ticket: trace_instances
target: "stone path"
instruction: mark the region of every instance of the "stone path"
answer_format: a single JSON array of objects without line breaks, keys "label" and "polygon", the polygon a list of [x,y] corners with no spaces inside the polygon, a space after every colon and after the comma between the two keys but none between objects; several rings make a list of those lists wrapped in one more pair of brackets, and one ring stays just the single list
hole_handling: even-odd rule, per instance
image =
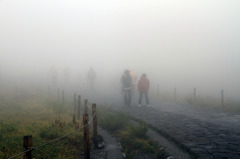
[{"label": "stone path", "polygon": [[239,127],[238,116],[235,116],[220,112],[216,112],[202,109],[196,109],[192,107],[186,106],[159,104],[161,105],[157,104],[150,107],[132,107],[125,110],[132,116],[137,119],[143,120],[148,124],[156,128],[160,131],[168,135],[174,139],[178,143],[179,143],[189,151],[194,154],[199,159],[240,159],[240,131]]},{"label": "stone path", "polygon": [[[191,159],[191,156],[186,152],[179,148],[175,143],[168,140],[167,138],[151,129],[150,127],[147,132],[147,135],[150,140],[157,142],[160,146],[164,148],[164,152],[165,151],[170,155],[169,158],[180,159]],[[131,123],[136,126],[136,125],[140,124],[139,123],[133,120],[131,120]]]},{"label": "stone path", "polygon": [[99,127],[98,128],[98,134],[102,136],[104,141],[106,145],[103,149],[94,149],[91,153],[91,159],[123,159],[123,155],[121,151],[121,147],[119,145],[118,141],[107,133],[105,130]]},{"label": "stone path", "polygon": [[191,156],[187,153],[186,153],[183,151],[174,143],[168,140],[164,137],[158,133],[157,133],[154,131],[150,129],[149,129],[147,133],[147,135],[152,141],[156,141],[157,142],[162,146],[163,146],[166,152],[175,159],[191,159]]}]

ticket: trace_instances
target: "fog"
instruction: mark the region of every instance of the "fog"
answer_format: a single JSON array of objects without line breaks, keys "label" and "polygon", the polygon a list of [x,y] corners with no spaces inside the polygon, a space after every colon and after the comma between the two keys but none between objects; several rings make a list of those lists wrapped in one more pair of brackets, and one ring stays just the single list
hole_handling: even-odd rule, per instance
[{"label": "fog", "polygon": [[49,85],[50,81],[49,73],[51,68],[55,67],[58,73],[58,85],[63,84],[63,71],[66,66],[70,68],[70,83],[74,86],[79,85],[79,89],[87,88],[86,75],[91,66],[96,72],[98,93],[111,90],[118,92],[121,75],[125,69],[131,69],[140,77],[142,73],[146,73],[151,83],[151,91],[156,91],[158,83],[161,92],[171,92],[176,87],[178,93],[190,94],[196,86],[198,95],[219,97],[221,89],[224,89],[228,98],[239,99],[240,95],[240,29],[240,1],[236,0],[201,0],[193,1],[189,0],[171,1],[154,0],[150,1],[136,0],[124,0],[116,1],[104,0],[100,1],[94,0],[87,1],[75,0],[70,1],[64,0],[0,0],[0,82],[11,84],[15,82],[26,85],[32,82],[36,84]]}]

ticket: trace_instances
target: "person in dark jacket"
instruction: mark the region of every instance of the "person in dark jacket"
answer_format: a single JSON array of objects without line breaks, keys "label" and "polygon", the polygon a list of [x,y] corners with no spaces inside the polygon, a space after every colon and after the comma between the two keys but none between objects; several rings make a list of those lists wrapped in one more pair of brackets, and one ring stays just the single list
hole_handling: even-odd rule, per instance
[{"label": "person in dark jacket", "polygon": [[139,99],[139,106],[141,106],[143,94],[145,97],[145,98],[147,106],[150,106],[149,102],[148,93],[150,87],[150,83],[148,79],[147,80],[147,76],[144,72],[144,75],[143,73],[139,81],[138,82],[138,90],[140,94]]},{"label": "person in dark jacket", "polygon": [[124,94],[124,101],[125,105],[129,106],[131,105],[132,91],[132,77],[131,79],[130,71],[129,70],[125,70],[122,76],[121,80],[122,86],[122,90]]}]

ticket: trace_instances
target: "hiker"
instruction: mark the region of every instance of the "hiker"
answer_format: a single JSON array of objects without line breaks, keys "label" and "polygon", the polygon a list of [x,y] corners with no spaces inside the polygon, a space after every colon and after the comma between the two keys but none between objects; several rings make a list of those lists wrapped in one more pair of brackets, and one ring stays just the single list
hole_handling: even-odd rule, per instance
[{"label": "hiker", "polygon": [[136,91],[137,92],[136,88],[137,82],[137,77],[136,73],[132,70],[130,70],[130,75],[132,79],[132,93],[131,91],[132,95],[132,100],[134,103],[132,104],[136,105],[135,100],[136,102],[136,93],[137,95]]},{"label": "hiker", "polygon": [[148,79],[147,80],[147,75],[144,73],[143,73],[139,81],[138,82],[138,90],[140,95],[139,98],[139,105],[137,106],[142,106],[141,104],[142,102],[142,98],[144,94],[145,98],[147,106],[150,106],[149,102],[148,93],[150,87],[150,83]]},{"label": "hiker", "polygon": [[121,80],[122,86],[122,90],[124,94],[124,103],[126,106],[130,106],[131,105],[132,91],[132,79],[130,75],[130,71],[129,70],[125,70],[122,76]]},{"label": "hiker", "polygon": [[91,67],[88,72],[88,79],[90,87],[92,90],[94,87],[96,77],[96,73],[93,69],[92,67]]}]

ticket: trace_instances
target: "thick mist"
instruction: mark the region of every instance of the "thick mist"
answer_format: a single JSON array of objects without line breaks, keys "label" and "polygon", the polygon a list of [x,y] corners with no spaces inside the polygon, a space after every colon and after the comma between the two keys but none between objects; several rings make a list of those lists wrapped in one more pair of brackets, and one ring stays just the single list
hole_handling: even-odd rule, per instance
[{"label": "thick mist", "polygon": [[43,0],[32,1],[26,0],[0,0],[0,81],[2,86],[13,85],[23,86],[32,84],[46,88],[51,84],[50,69],[55,66],[58,76],[58,87],[64,88],[63,73],[66,66],[70,68],[70,87],[78,88],[86,92],[88,87],[87,80],[87,72],[92,66],[97,74],[96,83],[97,93],[104,95],[117,95],[120,91],[120,77],[125,69],[131,69],[140,77],[142,73],[146,73],[151,83],[151,91],[156,93],[158,84],[161,92],[172,92],[176,87],[178,94],[191,94],[196,87],[198,95],[220,97],[220,90],[225,89],[226,98],[239,99],[240,95],[239,75],[240,69],[240,17],[240,2],[236,0],[231,1],[216,0],[210,1],[204,0],[192,1],[188,0],[176,1],[111,1],[107,0],[99,1],[55,0],[51,1]]}]

